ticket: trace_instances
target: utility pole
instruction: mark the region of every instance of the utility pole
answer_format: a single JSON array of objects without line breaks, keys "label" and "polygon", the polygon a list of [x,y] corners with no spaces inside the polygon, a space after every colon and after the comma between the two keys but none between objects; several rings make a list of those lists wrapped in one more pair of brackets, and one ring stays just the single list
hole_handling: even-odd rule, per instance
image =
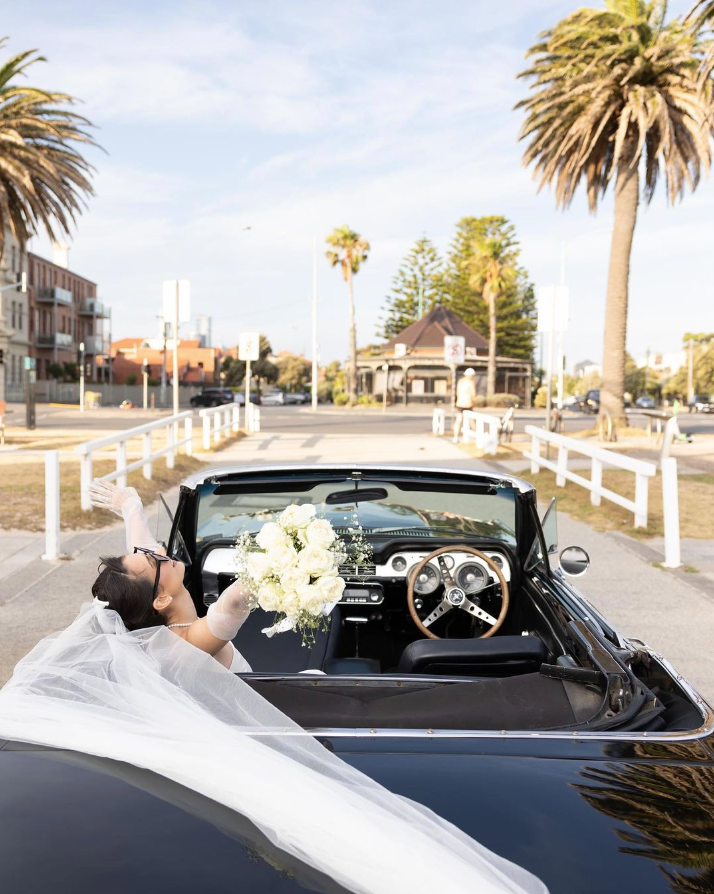
[{"label": "utility pole", "polygon": [[162,323],[163,333],[162,365],[161,374],[160,399],[161,409],[165,408],[166,404],[167,372],[167,328],[169,324],[164,319]]},{"label": "utility pole", "polygon": [[147,411],[148,405],[148,389],[149,367],[148,359],[144,357],[142,365],[143,389],[143,409]]},{"label": "utility pole", "polygon": [[316,239],[313,239],[313,284],[312,307],[312,378],[311,400],[312,411],[316,413],[318,406],[318,337],[317,314],[317,246]]},{"label": "utility pole", "polygon": [[694,348],[694,341],[691,337],[688,341],[688,376],[687,380],[688,400],[689,405],[693,404],[694,396],[693,354]]},{"label": "utility pole", "polygon": [[180,379],[178,365],[178,337],[179,315],[179,280],[175,280],[174,310],[173,351],[173,374],[172,378],[173,386],[173,413],[175,417],[179,412],[179,389]]},{"label": "utility pole", "polygon": [[85,391],[85,344],[82,340],[79,345],[80,357],[80,412],[84,412],[85,408],[85,401],[84,397]]}]

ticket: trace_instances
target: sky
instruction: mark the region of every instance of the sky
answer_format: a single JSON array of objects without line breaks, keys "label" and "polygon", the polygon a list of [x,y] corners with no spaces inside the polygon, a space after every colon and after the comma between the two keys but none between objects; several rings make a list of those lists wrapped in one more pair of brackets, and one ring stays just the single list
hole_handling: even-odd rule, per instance
[{"label": "sky", "polygon": [[[556,210],[552,191],[538,192],[517,140],[523,114],[512,107],[528,90],[516,77],[537,34],[577,7],[573,0],[440,0],[354,1],[348,5],[319,0],[218,0],[214,2],[29,0],[3,10],[2,32],[10,37],[2,55],[37,47],[48,60],[31,68],[32,84],[80,97],[80,111],[96,125],[95,194],[71,236],[70,267],[98,283],[98,294],[113,307],[113,338],[155,334],[164,279],[190,279],[193,313],[211,314],[215,344],[234,346],[241,331],[263,330],[275,348],[311,353],[312,245],[318,244],[319,360],[345,359],[348,348],[348,301],[343,276],[324,259],[325,235],[345,223],[369,240],[372,252],[354,282],[359,344],[374,343],[385,299],[401,259],[417,239],[427,234],[445,254],[461,216],[501,214],[515,223],[522,248],[522,261],[537,287],[559,281],[563,251],[570,296],[570,324],[565,340],[566,365],[601,358],[612,203],[608,197],[593,217],[580,191],[567,212]],[[714,331],[714,288],[710,271],[713,240],[714,182],[710,179],[678,205],[669,208],[661,188],[650,206],[640,206],[632,257],[628,348],[635,356],[679,349],[684,331]],[[50,241],[38,235],[30,249],[49,256]],[[670,5],[672,15],[687,11],[688,0]]]}]

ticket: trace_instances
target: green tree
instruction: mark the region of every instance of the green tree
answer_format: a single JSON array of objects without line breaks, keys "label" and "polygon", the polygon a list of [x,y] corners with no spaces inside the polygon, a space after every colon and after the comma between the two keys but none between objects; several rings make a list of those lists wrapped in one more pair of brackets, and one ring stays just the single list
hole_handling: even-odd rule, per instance
[{"label": "green tree", "polygon": [[357,347],[356,324],[353,289],[353,278],[358,272],[362,264],[367,260],[370,247],[368,241],[352,230],[346,225],[334,229],[326,239],[329,248],[326,252],[326,257],[332,266],[341,266],[344,279],[347,283],[348,287],[350,322],[350,347],[349,384],[348,391],[350,404],[354,404],[357,400]]},{"label": "green tree", "polygon": [[[714,395],[714,333],[685,333],[683,341],[685,349],[689,349],[689,340],[693,341],[692,352],[692,384],[694,394]],[[666,384],[665,391],[669,394],[682,394],[688,398],[688,362],[675,373]]]},{"label": "green tree", "polygon": [[[272,353],[272,348],[266,336],[260,335],[259,360],[251,362],[251,378],[257,377],[260,386],[261,380],[268,384],[273,384],[277,381],[279,372],[277,367],[269,358]],[[234,387],[240,386],[244,383],[246,372],[246,362],[233,357],[228,356],[223,359],[221,371],[226,373],[224,385]]]},{"label": "green tree", "polygon": [[701,66],[708,46],[695,29],[675,19],[666,23],[667,1],[649,2],[642,0],[606,0],[604,8],[580,8],[543,33],[528,54],[534,61],[520,76],[531,80],[532,93],[516,105],[527,112],[520,138],[528,141],[523,164],[532,165],[540,186],[555,184],[556,205],[568,207],[580,182],[585,182],[590,210],[594,213],[609,184],[614,183],[615,205],[606,301],[601,412],[626,425],[623,397],[624,389],[630,257],[640,195],[640,175],[643,179],[643,202],[650,202],[661,174],[671,203],[681,198],[687,188],[694,190],[710,163],[711,79],[701,80]]},{"label": "green tree", "polygon": [[438,305],[444,303],[446,296],[443,272],[444,264],[431,240],[423,236],[415,244],[403,260],[393,280],[392,289],[385,302],[385,317],[380,323],[378,334],[387,341],[397,335],[405,328]]},{"label": "green tree", "polygon": [[496,389],[497,319],[497,308],[500,295],[516,282],[518,271],[517,264],[519,249],[515,236],[515,228],[508,226],[499,235],[479,237],[475,240],[472,254],[464,263],[469,276],[469,285],[476,292],[481,294],[488,308],[489,320],[489,348],[487,374],[487,401],[492,404]]},{"label": "green tree", "polygon": [[311,379],[311,363],[303,357],[295,354],[291,354],[279,358],[277,361],[278,374],[277,385],[290,391],[304,391],[307,382]]},{"label": "green tree", "polygon": [[[470,326],[485,336],[489,331],[489,308],[480,295],[475,293],[469,282],[468,262],[474,253],[476,243],[486,238],[499,237],[512,225],[503,216],[463,217],[457,224],[456,233],[451,245],[444,277],[445,304],[458,315]],[[537,328],[537,315],[534,289],[524,268],[518,268],[516,279],[507,286],[500,295],[496,325],[496,338],[498,353],[503,356],[521,359],[531,359],[534,351]]]},{"label": "green tree", "polygon": [[[42,225],[51,239],[68,232],[77,215],[82,211],[85,197],[92,194],[90,179],[92,168],[80,153],[76,144],[95,145],[87,132],[91,126],[90,122],[67,108],[76,101],[69,95],[16,84],[33,64],[46,60],[31,50],[12,57],[0,66],[0,257],[2,253],[6,226],[24,248],[27,240]],[[0,49],[8,39],[1,38]]]}]

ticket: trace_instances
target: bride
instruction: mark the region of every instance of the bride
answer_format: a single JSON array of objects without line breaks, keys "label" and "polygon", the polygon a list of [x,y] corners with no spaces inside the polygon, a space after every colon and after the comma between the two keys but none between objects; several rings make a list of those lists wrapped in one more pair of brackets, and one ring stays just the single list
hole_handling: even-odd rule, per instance
[{"label": "bride", "polygon": [[183,566],[166,555],[149,533],[138,496],[131,490],[96,481],[92,489],[94,502],[121,515],[126,521],[128,556],[107,560],[93,587],[94,598],[68,628],[45,638],[16,666],[11,679],[0,691],[0,738],[103,757],[148,770],[226,806],[248,819],[278,848],[357,894],[547,894],[545,884],[526,870],[502,858],[423,805],[393,793],[343,760],[267,701],[231,669],[249,669],[230,644],[249,612],[249,593],[239,585],[231,585],[209,609],[206,618],[199,619],[183,582]]},{"label": "bride", "polygon": [[229,586],[209,608],[205,618],[199,619],[192,599],[184,584],[185,566],[178,560],[168,557],[165,549],[151,535],[140,497],[134,488],[117,486],[103,479],[94,479],[90,487],[90,494],[93,505],[107,509],[124,519],[128,555],[120,557],[103,557],[100,561],[101,570],[92,588],[92,595],[118,614],[128,631],[164,625],[191,644],[213,656],[217,661],[234,673],[251,672],[250,666],[231,643],[249,613],[250,592],[238,581]]}]

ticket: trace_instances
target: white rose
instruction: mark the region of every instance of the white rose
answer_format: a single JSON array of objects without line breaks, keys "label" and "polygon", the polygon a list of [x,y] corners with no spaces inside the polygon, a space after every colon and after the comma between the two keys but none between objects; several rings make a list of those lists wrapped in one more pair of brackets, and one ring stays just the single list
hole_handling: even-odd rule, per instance
[{"label": "white rose", "polygon": [[297,593],[297,598],[299,599],[300,607],[305,611],[313,615],[320,615],[324,604],[324,598],[317,586],[308,584],[300,589]]},{"label": "white rose", "polygon": [[335,532],[330,522],[326,519],[315,519],[309,524],[305,530],[306,540],[307,544],[325,549],[331,545],[335,539]]},{"label": "white rose", "polygon": [[311,504],[292,504],[285,509],[281,514],[278,519],[280,526],[289,531],[298,530],[307,526],[315,515],[315,507]]},{"label": "white rose", "polygon": [[268,550],[267,555],[267,559],[271,569],[280,575],[285,571],[295,566],[298,559],[298,553],[292,545],[277,545]]},{"label": "white rose", "polygon": [[287,545],[288,541],[284,532],[278,524],[274,522],[266,522],[256,537],[257,544],[264,550],[268,550],[275,546],[283,545]]},{"label": "white rose", "polygon": [[346,585],[344,579],[338,576],[328,574],[320,578],[316,581],[314,586],[320,593],[323,603],[330,604],[338,601],[342,595]]},{"label": "white rose", "polygon": [[280,582],[285,591],[296,591],[309,584],[309,574],[297,566],[289,568],[280,575]]},{"label": "white rose", "polygon": [[297,618],[298,615],[302,607],[298,596],[295,591],[290,591],[285,593],[281,602],[280,611],[284,612],[289,618]]},{"label": "white rose", "polygon": [[315,546],[307,546],[299,553],[298,566],[312,576],[319,576],[333,570],[334,560],[332,553],[325,549]]},{"label": "white rose", "polygon": [[269,582],[261,585],[258,589],[257,594],[258,604],[264,611],[280,611],[284,595],[282,588],[277,584]]},{"label": "white rose", "polygon": [[270,568],[267,555],[261,552],[253,552],[247,557],[246,564],[246,569],[249,575],[254,581],[259,582],[269,573]]}]

